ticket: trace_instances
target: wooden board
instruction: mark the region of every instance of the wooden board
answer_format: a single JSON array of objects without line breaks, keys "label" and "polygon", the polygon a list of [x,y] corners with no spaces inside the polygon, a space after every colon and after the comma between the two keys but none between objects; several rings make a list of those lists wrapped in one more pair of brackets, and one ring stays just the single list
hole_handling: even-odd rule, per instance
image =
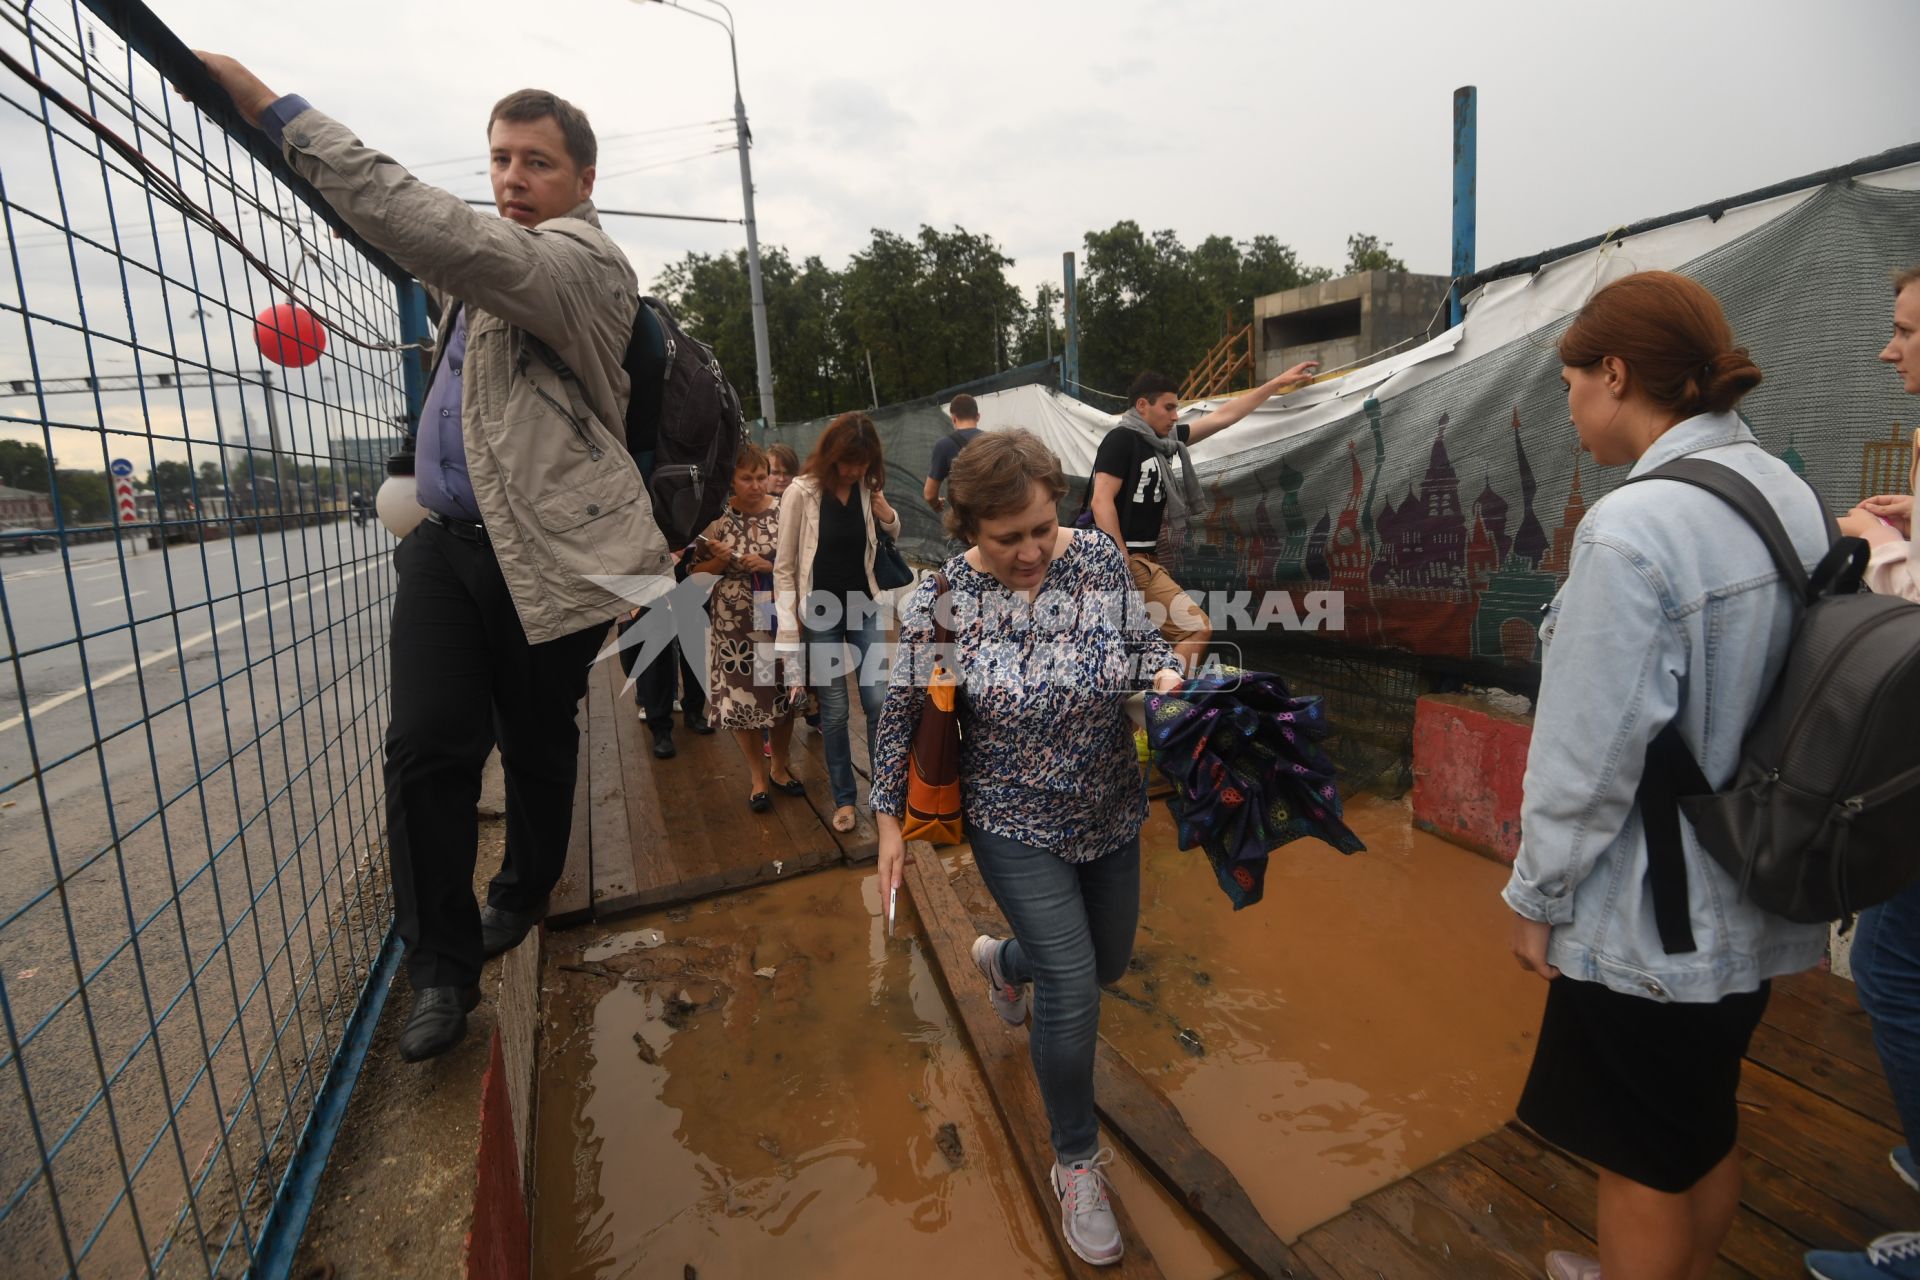
[{"label": "wooden board", "polygon": [[1098,1114],[1144,1166],[1251,1274],[1263,1277],[1311,1277],[1314,1273],[1269,1227],[1229,1169],[1194,1137],[1172,1103],[1102,1038],[1098,1045],[1095,1067],[1095,1097]]},{"label": "wooden board", "polygon": [[633,892],[633,863],[620,852],[632,849],[626,797],[627,786],[618,737],[618,710],[614,681],[618,674],[617,664],[605,663],[590,680],[586,702],[590,744],[590,783],[588,809],[592,854],[594,910],[597,918],[610,904],[622,901]]},{"label": "wooden board", "polygon": [[1025,1029],[1008,1026],[989,1007],[968,951],[973,936],[964,909],[954,894],[939,856],[922,842],[913,843],[914,862],[907,867],[905,881],[927,934],[935,969],[971,1043],[1013,1149],[1017,1153],[1067,1275],[1086,1280],[1101,1276],[1156,1278],[1162,1274],[1121,1203],[1113,1201],[1125,1244],[1124,1257],[1112,1267],[1091,1268],[1071,1252],[1059,1230],[1058,1202],[1049,1184],[1053,1158],[1048,1139],[1049,1128],[1029,1063]]},{"label": "wooden board", "polygon": [[1772,1024],[1763,1022],[1752,1039],[1748,1055],[1753,1061],[1803,1085],[1842,1106],[1891,1129],[1901,1128],[1900,1118],[1884,1076],[1876,1069],[1871,1070],[1828,1053],[1825,1049],[1793,1035]]},{"label": "wooden board", "polygon": [[1830,1055],[1877,1074],[1882,1069],[1872,1039],[1870,1019],[1859,1006],[1852,984],[1829,973],[1817,971],[1775,980],[1765,1022],[1818,1047]]},{"label": "wooden board", "polygon": [[1823,1189],[1869,1216],[1885,1231],[1912,1229],[1916,1215],[1915,1194],[1890,1171],[1886,1154],[1902,1140],[1897,1133],[1864,1118],[1767,1069],[1750,1062],[1744,1068],[1739,1092],[1743,1144],[1757,1155]]},{"label": "wooden board", "polygon": [[566,861],[562,873],[551,894],[546,922],[548,927],[562,928],[590,920],[593,915],[590,819],[589,815],[590,769],[592,745],[584,699],[576,717],[581,727],[577,771]]},{"label": "wooden board", "polygon": [[[1799,1259],[1810,1248],[1856,1249],[1877,1235],[1914,1226],[1916,1199],[1886,1165],[1887,1152],[1898,1140],[1886,1086],[1871,1052],[1870,1030],[1850,985],[1824,972],[1780,980],[1743,1072],[1740,1093],[1743,1188],[1735,1219],[1711,1275],[1721,1280],[1804,1274]],[[1537,1276],[1544,1250],[1567,1247],[1592,1256],[1597,1225],[1597,1176],[1586,1164],[1513,1123],[1359,1202],[1352,1210],[1310,1231],[1294,1248],[1303,1260],[1341,1277],[1456,1275]]]}]

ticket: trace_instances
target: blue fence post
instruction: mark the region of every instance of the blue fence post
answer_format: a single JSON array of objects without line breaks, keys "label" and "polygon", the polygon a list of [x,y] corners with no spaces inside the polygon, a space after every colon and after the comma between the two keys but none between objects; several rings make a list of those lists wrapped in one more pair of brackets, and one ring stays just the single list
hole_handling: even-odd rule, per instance
[{"label": "blue fence post", "polygon": [[1065,350],[1063,358],[1063,380],[1067,393],[1079,397],[1080,385],[1079,338],[1077,322],[1077,294],[1074,252],[1063,252],[1064,292],[1063,304],[1065,331]]},{"label": "blue fence post", "polygon": [[1450,326],[1461,324],[1463,309],[1458,281],[1474,272],[1476,247],[1477,87],[1466,86],[1455,90],[1453,97],[1453,126],[1452,277],[1455,283],[1450,288]]},{"label": "blue fence post", "polygon": [[[409,344],[426,342],[433,336],[429,327],[426,292],[419,282],[410,279],[396,285],[402,341]],[[406,405],[406,432],[410,439],[415,435],[427,390],[426,382],[425,349],[410,349],[402,353],[402,367]]]}]

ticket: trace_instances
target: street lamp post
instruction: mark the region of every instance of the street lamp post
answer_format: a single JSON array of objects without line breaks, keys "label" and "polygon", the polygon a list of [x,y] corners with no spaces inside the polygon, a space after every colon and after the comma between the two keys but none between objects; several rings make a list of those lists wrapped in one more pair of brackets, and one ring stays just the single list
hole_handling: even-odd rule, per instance
[{"label": "street lamp post", "polygon": [[635,3],[659,3],[722,27],[728,34],[735,92],[734,111],[744,210],[753,331],[756,355],[758,388],[761,416],[770,427],[776,420],[769,334],[758,240],[750,162],[751,137],[740,87],[736,41],[731,11],[719,0],[703,0],[725,14],[724,20],[688,8],[678,0],[634,0]]}]

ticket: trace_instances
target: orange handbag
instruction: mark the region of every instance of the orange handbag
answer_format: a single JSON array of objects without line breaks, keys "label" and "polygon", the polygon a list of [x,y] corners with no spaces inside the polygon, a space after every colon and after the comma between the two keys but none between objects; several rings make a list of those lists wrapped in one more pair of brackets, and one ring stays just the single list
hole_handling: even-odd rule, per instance
[{"label": "orange handbag", "polygon": [[935,660],[911,746],[902,832],[904,839],[922,839],[935,844],[956,844],[964,839],[959,775],[960,736],[956,710],[958,681],[946,651],[953,637],[941,618],[940,604],[950,590],[944,574],[937,574],[934,607],[934,642],[940,654]]}]

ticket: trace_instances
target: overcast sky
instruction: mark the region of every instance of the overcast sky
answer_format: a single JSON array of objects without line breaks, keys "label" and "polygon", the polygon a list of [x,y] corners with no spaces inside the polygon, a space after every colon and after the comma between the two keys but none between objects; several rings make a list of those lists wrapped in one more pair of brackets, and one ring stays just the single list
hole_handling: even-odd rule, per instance
[{"label": "overcast sky", "polygon": [[[763,241],[839,265],[878,226],[909,233],[923,222],[989,233],[1014,257],[1024,287],[1058,278],[1061,252],[1121,218],[1176,230],[1190,244],[1209,234],[1278,236],[1313,264],[1339,265],[1351,230],[1389,239],[1414,270],[1445,273],[1450,255],[1450,94],[1468,82],[1479,87],[1479,266],[1920,140],[1920,4],[1914,0],[1550,3],[1265,3],[1260,0],[1029,0],[940,5],[853,0],[734,0]],[[151,0],[185,41],[238,55],[280,92],[298,91],[407,164],[475,157],[423,171],[464,194],[485,195],[483,120],[498,95],[525,84],[549,87],[585,107],[603,138],[723,119],[733,105],[723,31],[658,4],[616,0],[331,0],[290,21],[294,6],[257,0]],[[728,142],[718,126],[606,142],[598,200],[603,206],[739,216],[738,169],[732,153],[678,159]],[[644,283],[686,250],[727,251],[741,243],[740,227],[612,220]]]}]

